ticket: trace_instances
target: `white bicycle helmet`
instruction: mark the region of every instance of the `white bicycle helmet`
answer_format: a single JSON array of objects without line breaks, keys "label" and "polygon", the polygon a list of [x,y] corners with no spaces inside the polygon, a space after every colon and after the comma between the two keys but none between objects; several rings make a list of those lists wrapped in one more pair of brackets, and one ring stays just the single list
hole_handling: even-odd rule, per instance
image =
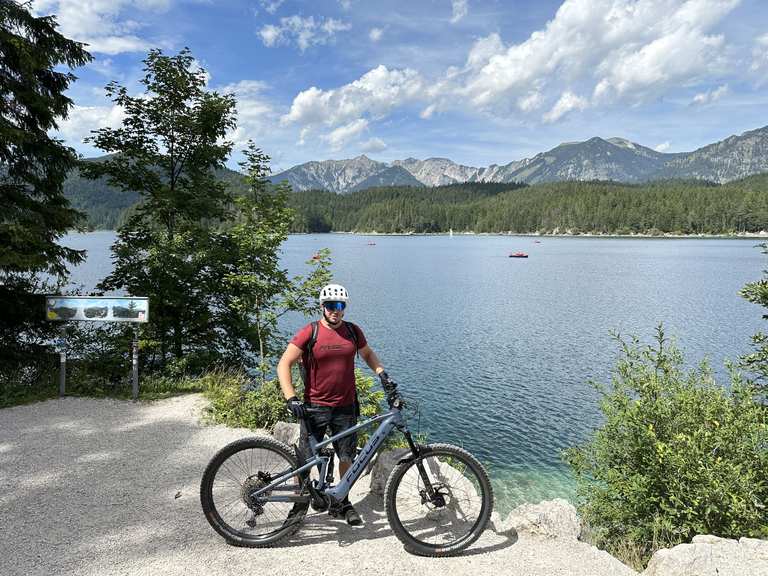
[{"label": "white bicycle helmet", "polygon": [[338,284],[328,284],[321,289],[319,296],[319,303],[322,304],[327,301],[335,301],[348,302],[349,298],[347,290],[342,286]]}]

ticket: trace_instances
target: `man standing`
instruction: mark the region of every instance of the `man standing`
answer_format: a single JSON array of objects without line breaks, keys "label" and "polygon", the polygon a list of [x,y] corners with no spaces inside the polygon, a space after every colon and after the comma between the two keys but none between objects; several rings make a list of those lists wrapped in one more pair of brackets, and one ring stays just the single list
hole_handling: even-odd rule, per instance
[{"label": "man standing", "polygon": [[[298,419],[305,419],[306,427],[301,429],[313,435],[318,442],[322,439],[329,426],[333,436],[356,425],[358,413],[354,369],[355,353],[359,354],[367,364],[381,379],[383,383],[390,383],[389,379],[377,356],[369,346],[361,329],[355,325],[342,320],[350,297],[347,290],[339,284],[329,284],[322,288],[319,297],[323,317],[316,323],[311,323],[299,330],[290,341],[278,364],[277,372],[282,392],[286,400],[288,410]],[[333,443],[339,462],[339,473],[343,476],[349,468],[356,454],[357,434],[351,434]],[[306,376],[303,402],[297,398],[292,382],[291,366],[301,358],[303,363]],[[343,516],[350,525],[357,526],[363,522],[347,497],[338,507],[331,508],[330,513],[335,516]],[[312,346],[313,325],[316,325],[315,342]],[[306,404],[314,409],[310,414],[305,411]],[[306,437],[302,437],[302,448],[306,449]]]}]

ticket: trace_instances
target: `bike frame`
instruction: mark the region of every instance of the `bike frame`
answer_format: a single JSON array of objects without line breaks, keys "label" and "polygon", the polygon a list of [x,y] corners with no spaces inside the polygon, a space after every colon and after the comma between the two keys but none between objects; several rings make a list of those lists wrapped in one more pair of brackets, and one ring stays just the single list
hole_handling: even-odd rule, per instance
[{"label": "bike frame", "polygon": [[[419,452],[411,437],[400,409],[392,409],[385,413],[366,420],[321,442],[317,442],[311,434],[307,434],[312,456],[299,468],[283,472],[266,486],[253,491],[250,496],[268,501],[301,502],[308,501],[309,497],[296,495],[287,496],[271,495],[272,490],[280,490],[278,486],[315,466],[319,466],[320,476],[317,491],[326,495],[338,502],[345,498],[358,478],[386,439],[396,428],[400,429],[406,437],[414,455]],[[361,429],[372,425],[381,422],[337,485],[327,488],[326,479],[330,457],[320,454],[324,447],[339,439],[352,434]],[[264,493],[270,494],[263,498]]]}]

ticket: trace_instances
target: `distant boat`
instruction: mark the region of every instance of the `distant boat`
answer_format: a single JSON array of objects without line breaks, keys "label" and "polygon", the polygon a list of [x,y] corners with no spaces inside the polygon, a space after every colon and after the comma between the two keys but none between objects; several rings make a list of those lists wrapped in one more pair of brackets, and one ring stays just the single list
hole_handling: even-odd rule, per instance
[{"label": "distant boat", "polygon": [[534,243],[541,243],[541,241],[539,240],[534,240]]},{"label": "distant boat", "polygon": [[453,232],[452,228],[450,229],[449,230],[449,236],[452,237],[453,237]]},{"label": "distant boat", "polygon": [[509,256],[511,258],[528,258],[528,254],[526,253],[520,252],[510,253]]},{"label": "distant boat", "polygon": [[375,246],[376,244],[375,242],[371,241],[370,241],[366,244],[370,246]]}]

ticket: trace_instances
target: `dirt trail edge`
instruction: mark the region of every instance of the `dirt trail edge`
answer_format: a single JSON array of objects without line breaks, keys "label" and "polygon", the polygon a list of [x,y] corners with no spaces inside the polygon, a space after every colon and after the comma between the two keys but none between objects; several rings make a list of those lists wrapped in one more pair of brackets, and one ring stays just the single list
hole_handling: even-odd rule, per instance
[{"label": "dirt trail edge", "polygon": [[453,575],[500,574],[507,576],[627,576],[637,574],[611,556],[584,543],[542,539],[526,535],[499,535],[489,530],[462,557],[433,559],[417,557],[405,552],[389,528],[380,498],[368,494],[368,477],[361,478],[351,496],[365,522],[363,527],[353,528],[324,514],[310,514],[301,530],[280,548],[248,549],[230,547],[208,526],[199,504],[199,480],[208,461],[217,450],[232,440],[254,434],[248,430],[206,425],[199,418],[206,401],[199,395],[188,395],[160,401],[135,403],[110,399],[67,398],[0,410],[0,524],[4,529],[0,544],[0,572],[5,576],[68,574],[76,576],[144,575],[307,574],[407,574],[431,576],[448,572]]}]

